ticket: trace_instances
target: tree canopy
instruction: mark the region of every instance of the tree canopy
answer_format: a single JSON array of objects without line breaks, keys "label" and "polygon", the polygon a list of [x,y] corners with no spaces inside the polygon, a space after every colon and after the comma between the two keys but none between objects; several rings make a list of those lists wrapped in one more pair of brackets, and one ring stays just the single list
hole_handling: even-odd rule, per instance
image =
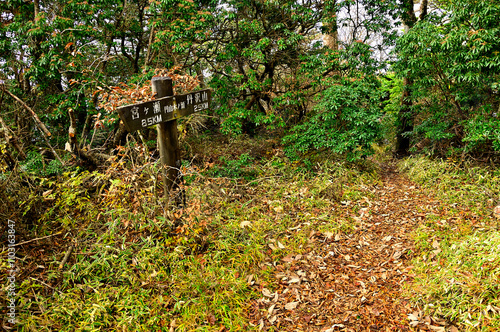
[{"label": "tree canopy", "polygon": [[[125,132],[114,110],[118,104],[153,98],[148,84],[152,76],[166,73],[192,82],[183,88],[207,87],[213,89],[214,102],[208,114],[223,133],[256,135],[273,132],[283,138],[290,156],[299,158],[308,153],[326,149],[356,159],[370,154],[373,143],[393,140],[389,133],[407,141],[401,149],[411,152],[424,151],[441,155],[480,155],[488,158],[497,157],[500,150],[499,94],[500,46],[498,17],[500,8],[498,1],[468,0],[431,1],[395,0],[381,2],[369,0],[322,0],[300,1],[279,0],[211,1],[207,0],[117,1],[106,0],[32,1],[9,0],[1,3],[0,53],[2,156],[5,166],[9,168],[51,146],[50,158],[57,159],[59,153],[67,160],[73,157],[64,151],[73,117],[80,152],[77,157],[93,164],[99,163],[95,153],[105,155],[122,144]],[[152,129],[142,133],[145,138],[155,138]]]}]

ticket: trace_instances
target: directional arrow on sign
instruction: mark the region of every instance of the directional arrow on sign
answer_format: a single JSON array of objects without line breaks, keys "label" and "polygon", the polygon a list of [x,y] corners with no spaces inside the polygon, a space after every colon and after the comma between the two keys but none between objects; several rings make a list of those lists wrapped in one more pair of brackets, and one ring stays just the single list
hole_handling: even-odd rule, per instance
[{"label": "directional arrow on sign", "polygon": [[124,123],[128,131],[131,132],[151,126],[160,123],[178,119],[178,118],[208,109],[211,99],[211,89],[206,89],[184,94],[160,98],[153,101],[119,107],[117,110],[121,119]]}]

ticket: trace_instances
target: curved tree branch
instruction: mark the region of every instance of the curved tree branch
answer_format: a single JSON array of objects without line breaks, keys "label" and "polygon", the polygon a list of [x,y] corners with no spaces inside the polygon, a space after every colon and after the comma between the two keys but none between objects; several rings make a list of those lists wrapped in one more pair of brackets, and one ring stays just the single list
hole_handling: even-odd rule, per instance
[{"label": "curved tree branch", "polygon": [[23,101],[18,97],[7,90],[4,84],[2,84],[2,90],[14,99],[30,113],[38,126],[41,129],[42,135],[47,144],[58,161],[63,165],[64,165],[64,163],[50,143],[49,141],[49,137],[51,137],[51,134],[45,126],[41,121],[33,109],[32,109]]}]

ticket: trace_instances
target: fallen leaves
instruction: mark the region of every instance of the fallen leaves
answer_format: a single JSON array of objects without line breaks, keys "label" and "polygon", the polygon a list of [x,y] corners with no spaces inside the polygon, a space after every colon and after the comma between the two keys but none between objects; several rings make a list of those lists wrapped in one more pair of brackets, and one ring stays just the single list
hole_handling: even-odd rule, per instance
[{"label": "fallen leaves", "polygon": [[421,311],[417,311],[412,313],[408,314],[409,325],[413,327],[419,327],[421,330],[425,326],[429,331],[444,332],[448,331],[453,332],[458,332],[457,327],[442,319],[428,316],[424,316]]},{"label": "fallen leaves", "polygon": [[495,207],[493,213],[493,214],[496,219],[500,219],[500,205],[499,205]]},{"label": "fallen leaves", "polygon": [[273,297],[274,295],[274,293],[271,293],[271,291],[269,289],[265,288],[262,289],[262,294],[266,297]]},{"label": "fallen leaves", "polygon": [[[401,297],[402,286],[411,281],[411,267],[410,262],[413,243],[410,233],[421,219],[422,205],[432,210],[434,206],[425,195],[393,173],[385,179],[385,185],[370,190],[370,195],[363,196],[361,209],[356,208],[358,201],[340,201],[342,213],[338,218],[355,221],[355,228],[351,232],[310,231],[307,243],[301,254],[289,253],[278,261],[267,263],[274,268],[275,281],[268,288],[262,288],[263,297],[254,302],[255,310],[251,312],[251,321],[263,331],[273,326],[276,330],[297,331],[384,331],[388,330],[409,331],[416,327],[428,331],[438,331],[451,325],[438,325],[436,320],[427,321],[422,317],[414,314],[408,301]],[[270,239],[267,244],[273,251],[286,249],[279,240]],[[289,227],[289,238],[301,232],[302,226]],[[435,239],[433,245],[435,251],[439,250],[439,240]],[[275,210],[280,206],[273,202],[272,207],[277,214],[283,212]]]}]

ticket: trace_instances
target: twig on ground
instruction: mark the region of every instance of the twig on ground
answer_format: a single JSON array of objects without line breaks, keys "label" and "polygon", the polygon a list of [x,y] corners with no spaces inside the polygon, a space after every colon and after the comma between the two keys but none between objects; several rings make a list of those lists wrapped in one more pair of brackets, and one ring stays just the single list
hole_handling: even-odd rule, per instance
[{"label": "twig on ground", "polygon": [[52,237],[58,235],[62,234],[62,232],[59,232],[57,233],[42,237],[33,239],[19,243],[12,245],[14,246],[18,246],[27,244],[35,241],[44,239]]},{"label": "twig on ground", "polygon": [[60,294],[62,294],[64,293],[51,286],[42,281],[32,277],[29,278],[32,279],[32,280],[40,283],[45,286],[50,288],[55,291],[56,291]]},{"label": "twig on ground", "polygon": [[64,265],[68,260],[75,246],[71,245],[65,255],[63,259],[59,265],[59,270],[62,270]]}]

